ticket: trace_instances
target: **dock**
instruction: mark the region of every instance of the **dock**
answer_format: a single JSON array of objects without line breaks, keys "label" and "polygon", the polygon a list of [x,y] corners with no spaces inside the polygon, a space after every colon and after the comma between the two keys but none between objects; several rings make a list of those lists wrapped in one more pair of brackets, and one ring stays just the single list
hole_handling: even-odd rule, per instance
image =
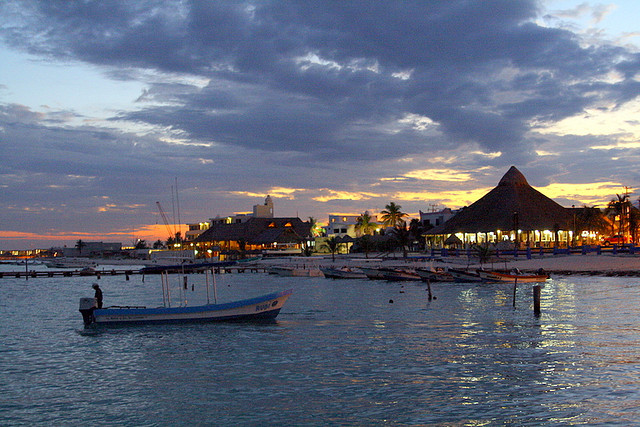
[{"label": "dock", "polygon": [[[111,276],[124,275],[128,277],[134,275],[145,275],[160,274],[160,272],[154,273],[142,272],[141,270],[123,269],[94,269],[91,271],[80,269],[66,270],[60,269],[54,270],[38,270],[22,271],[0,272],[0,278],[20,278],[63,277],[72,277],[76,276],[91,277]],[[266,273],[267,267],[245,266],[232,266],[230,267],[215,267],[213,271],[217,274],[244,273]],[[171,274],[203,274],[206,269],[195,269],[193,270],[180,271],[168,270],[167,272]]]}]

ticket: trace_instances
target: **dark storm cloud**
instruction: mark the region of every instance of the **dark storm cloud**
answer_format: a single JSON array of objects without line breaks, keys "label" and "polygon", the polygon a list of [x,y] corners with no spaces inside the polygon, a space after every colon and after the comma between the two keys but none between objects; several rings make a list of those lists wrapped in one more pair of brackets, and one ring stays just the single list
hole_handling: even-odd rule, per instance
[{"label": "dark storm cloud", "polygon": [[[619,105],[640,95],[639,84],[632,80],[640,68],[638,56],[617,46],[582,46],[576,35],[568,31],[540,26],[532,21],[539,15],[538,2],[509,0],[384,2],[282,1],[235,2],[215,1],[61,2],[49,1],[9,3],[4,9],[9,12],[13,22],[2,29],[6,42],[30,51],[122,69],[142,68],[167,73],[182,73],[210,80],[208,86],[174,90],[153,86],[139,100],[172,100],[171,104],[146,108],[119,118],[169,127],[199,140],[276,151],[299,151],[331,160],[338,152],[347,157],[391,155],[401,156],[429,149],[435,140],[409,125],[397,126],[397,121],[410,113],[430,118],[451,143],[478,142],[486,151],[502,151],[510,162],[531,157],[532,142],[526,140],[532,122],[561,120],[603,102]],[[615,70],[623,74],[622,80],[612,84],[605,76]]]}]

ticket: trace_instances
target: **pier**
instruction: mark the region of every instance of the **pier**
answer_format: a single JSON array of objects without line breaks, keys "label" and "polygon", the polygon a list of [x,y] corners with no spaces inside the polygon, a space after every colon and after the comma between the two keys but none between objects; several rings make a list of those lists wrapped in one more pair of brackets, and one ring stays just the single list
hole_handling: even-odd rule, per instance
[{"label": "pier", "polygon": [[[82,269],[75,269],[73,270],[38,270],[22,271],[0,272],[0,278],[18,278],[69,277],[79,276],[88,277],[114,276],[121,275],[129,276],[134,275],[149,275],[160,274],[160,272],[156,273],[145,273],[140,270],[124,269],[94,269],[90,271]],[[246,273],[266,273],[267,267],[245,266],[232,266],[230,267],[218,267],[214,268],[215,274]],[[206,269],[194,269],[183,271],[168,270],[168,274],[203,274]]]}]

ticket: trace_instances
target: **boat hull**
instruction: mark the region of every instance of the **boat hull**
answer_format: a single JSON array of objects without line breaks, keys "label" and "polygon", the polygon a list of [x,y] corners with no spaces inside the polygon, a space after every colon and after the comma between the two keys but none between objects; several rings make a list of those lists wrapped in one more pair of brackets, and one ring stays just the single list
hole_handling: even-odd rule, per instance
[{"label": "boat hull", "polygon": [[531,283],[544,282],[550,277],[547,275],[536,275],[514,274],[510,274],[493,271],[477,270],[478,274],[484,281],[499,282],[504,282],[513,283],[517,281],[519,283]]},{"label": "boat hull", "polygon": [[320,269],[326,278],[337,279],[368,279],[365,273],[361,271],[357,271],[341,269],[331,268],[320,268]]},{"label": "boat hull", "polygon": [[101,309],[91,308],[90,311],[81,309],[86,327],[97,326],[112,326],[171,323],[196,323],[230,321],[267,321],[275,319],[286,301],[292,293],[292,289],[265,295],[259,297],[221,304],[212,304],[188,307],[163,307],[155,308],[133,307],[112,307]]},{"label": "boat hull", "polygon": [[380,268],[368,267],[360,267],[363,272],[365,273],[366,277],[372,280],[382,280],[383,278],[383,273]]},{"label": "boat hull", "polygon": [[447,272],[440,271],[436,271],[429,269],[419,268],[414,271],[421,277],[422,281],[447,282],[453,282],[454,280],[452,276]]},{"label": "boat hull", "polygon": [[456,282],[482,282],[483,280],[478,273],[473,272],[459,269],[451,269],[451,267],[448,271],[453,278]]},{"label": "boat hull", "polygon": [[396,270],[391,271],[387,271],[383,272],[383,279],[389,281],[420,281],[423,279],[419,275],[411,272]]}]

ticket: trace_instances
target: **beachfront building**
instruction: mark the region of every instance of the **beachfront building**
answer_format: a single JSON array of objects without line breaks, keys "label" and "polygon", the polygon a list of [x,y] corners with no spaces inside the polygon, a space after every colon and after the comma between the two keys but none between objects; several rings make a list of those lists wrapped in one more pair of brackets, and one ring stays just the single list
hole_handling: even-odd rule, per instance
[{"label": "beachfront building", "polygon": [[253,217],[244,222],[224,223],[215,223],[208,229],[198,236],[192,243],[195,249],[203,256],[220,256],[220,260],[234,258],[249,254],[263,254],[271,252],[282,253],[301,253],[304,248],[313,245],[313,239],[311,235],[311,224],[303,221],[296,217],[276,218],[257,218]]},{"label": "beachfront building", "polygon": [[204,222],[186,224],[189,228],[185,235],[185,241],[189,242],[193,241],[205,231],[215,224],[224,224],[243,223],[248,221],[253,218],[274,218],[274,204],[270,195],[267,195],[263,204],[255,205],[254,204],[252,213],[237,213],[232,215],[220,216],[219,215]]},{"label": "beachfront building", "polygon": [[435,210],[435,209],[430,212],[423,212],[421,209],[419,212],[419,220],[425,229],[430,229],[439,226],[443,224],[454,216],[459,211],[448,208],[444,208],[440,210]]},{"label": "beachfront building", "polygon": [[347,236],[354,238],[356,237],[356,232],[355,228],[360,215],[350,215],[330,214],[329,217],[328,224],[325,228],[325,234],[328,238],[333,237],[339,237],[341,238]]},{"label": "beachfront building", "polygon": [[570,209],[565,208],[530,186],[522,173],[513,165],[493,190],[469,206],[459,210],[457,214],[443,224],[426,232],[427,241],[434,246],[445,246],[445,242],[451,242],[466,246],[483,242],[511,244],[513,248],[566,246],[572,241],[574,216]]},{"label": "beachfront building", "polygon": [[122,242],[98,242],[82,241],[82,243],[73,247],[56,248],[56,250],[65,257],[108,257],[120,254],[122,247]]}]

